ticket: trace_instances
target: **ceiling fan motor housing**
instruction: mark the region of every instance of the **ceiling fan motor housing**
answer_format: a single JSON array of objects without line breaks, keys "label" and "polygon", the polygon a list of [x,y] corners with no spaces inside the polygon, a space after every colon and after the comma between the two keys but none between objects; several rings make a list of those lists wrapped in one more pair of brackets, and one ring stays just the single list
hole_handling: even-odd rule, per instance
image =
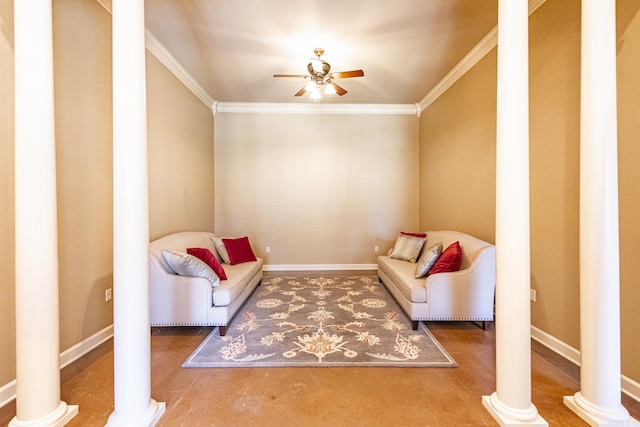
[{"label": "ceiling fan motor housing", "polygon": [[322,77],[326,76],[329,72],[331,67],[330,64],[323,60],[317,59],[319,60],[313,60],[308,64],[307,68],[309,72],[312,76],[320,75]]}]

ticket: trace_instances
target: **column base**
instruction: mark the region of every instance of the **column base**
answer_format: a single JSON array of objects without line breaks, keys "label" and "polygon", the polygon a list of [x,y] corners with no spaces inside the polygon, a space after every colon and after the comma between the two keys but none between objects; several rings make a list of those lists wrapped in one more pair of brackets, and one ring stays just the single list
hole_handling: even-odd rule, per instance
[{"label": "column base", "polygon": [[74,417],[78,414],[78,405],[68,405],[64,402],[62,400],[56,410],[45,416],[34,420],[24,421],[19,420],[17,415],[12,419],[7,427],[60,427],[65,425]]},{"label": "column base", "polygon": [[508,407],[499,401],[495,392],[491,396],[482,396],[483,405],[498,423],[501,426],[534,426],[547,427],[550,425],[537,413],[537,409],[532,405],[531,410],[527,411],[526,412]]},{"label": "column base", "polygon": [[166,410],[166,402],[157,402],[150,398],[150,403],[148,408],[141,418],[136,420],[126,417],[123,418],[118,416],[115,412],[111,414],[106,425],[107,427],[122,426],[129,426],[134,425],[143,427],[154,427]]},{"label": "column base", "polygon": [[577,392],[574,396],[564,396],[564,404],[568,407],[582,419],[592,427],[605,426],[639,426],[640,422],[629,416],[627,410],[621,406],[615,410],[599,407],[591,403],[582,396],[581,392]]}]

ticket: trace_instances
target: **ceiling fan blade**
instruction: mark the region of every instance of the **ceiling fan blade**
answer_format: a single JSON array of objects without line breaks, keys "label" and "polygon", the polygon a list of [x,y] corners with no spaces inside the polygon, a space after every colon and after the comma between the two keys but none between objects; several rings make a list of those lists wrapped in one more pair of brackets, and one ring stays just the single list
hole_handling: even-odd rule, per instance
[{"label": "ceiling fan blade", "polygon": [[365,76],[363,70],[351,70],[353,71],[335,72],[331,73],[331,74],[333,78],[343,78],[357,77],[361,77]]},{"label": "ceiling fan blade", "polygon": [[306,75],[302,75],[284,74],[274,74],[273,77],[276,78],[307,78],[310,76]]},{"label": "ceiling fan blade", "polygon": [[306,85],[300,89],[294,96],[301,96],[305,94],[307,90],[306,89]]},{"label": "ceiling fan blade", "polygon": [[337,95],[341,96],[347,93],[347,91],[343,88],[335,83],[336,82],[331,82],[332,86],[335,88],[336,92]]}]

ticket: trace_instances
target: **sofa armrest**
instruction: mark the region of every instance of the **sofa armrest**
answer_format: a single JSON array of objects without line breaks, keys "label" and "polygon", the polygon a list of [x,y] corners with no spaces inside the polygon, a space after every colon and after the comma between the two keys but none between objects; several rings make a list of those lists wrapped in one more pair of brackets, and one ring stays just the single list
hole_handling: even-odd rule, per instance
[{"label": "sofa armrest", "polygon": [[492,320],[495,288],[495,246],[488,246],[479,252],[468,268],[456,272],[438,273],[427,277],[425,284],[427,292],[427,300],[430,306],[430,315],[433,319],[480,320]]},{"label": "sofa armrest", "polygon": [[150,264],[150,317],[151,325],[155,326],[207,324],[208,311],[212,306],[213,291],[210,283],[206,278],[181,276],[169,273],[152,258]]}]

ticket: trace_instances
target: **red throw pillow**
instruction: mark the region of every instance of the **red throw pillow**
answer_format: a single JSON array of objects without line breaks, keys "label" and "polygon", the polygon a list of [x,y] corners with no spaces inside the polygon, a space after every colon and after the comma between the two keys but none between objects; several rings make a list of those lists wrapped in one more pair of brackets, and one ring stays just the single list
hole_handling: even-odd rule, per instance
[{"label": "red throw pillow", "polygon": [[438,273],[458,271],[460,267],[462,259],[462,250],[458,241],[456,241],[450,245],[444,250],[439,258],[430,271],[429,274],[430,275]]},{"label": "red throw pillow", "polygon": [[427,236],[427,234],[425,233],[421,233],[405,232],[401,231],[401,234],[410,236],[422,238],[426,238]]},{"label": "red throw pillow", "polygon": [[206,263],[210,267],[212,268],[220,280],[227,280],[227,276],[222,266],[213,253],[209,249],[205,248],[187,248],[187,253],[196,257]]},{"label": "red throw pillow", "polygon": [[248,237],[247,236],[235,239],[222,239],[224,245],[228,253],[231,265],[240,264],[240,263],[256,261],[257,260],[254,254],[250,245]]}]

